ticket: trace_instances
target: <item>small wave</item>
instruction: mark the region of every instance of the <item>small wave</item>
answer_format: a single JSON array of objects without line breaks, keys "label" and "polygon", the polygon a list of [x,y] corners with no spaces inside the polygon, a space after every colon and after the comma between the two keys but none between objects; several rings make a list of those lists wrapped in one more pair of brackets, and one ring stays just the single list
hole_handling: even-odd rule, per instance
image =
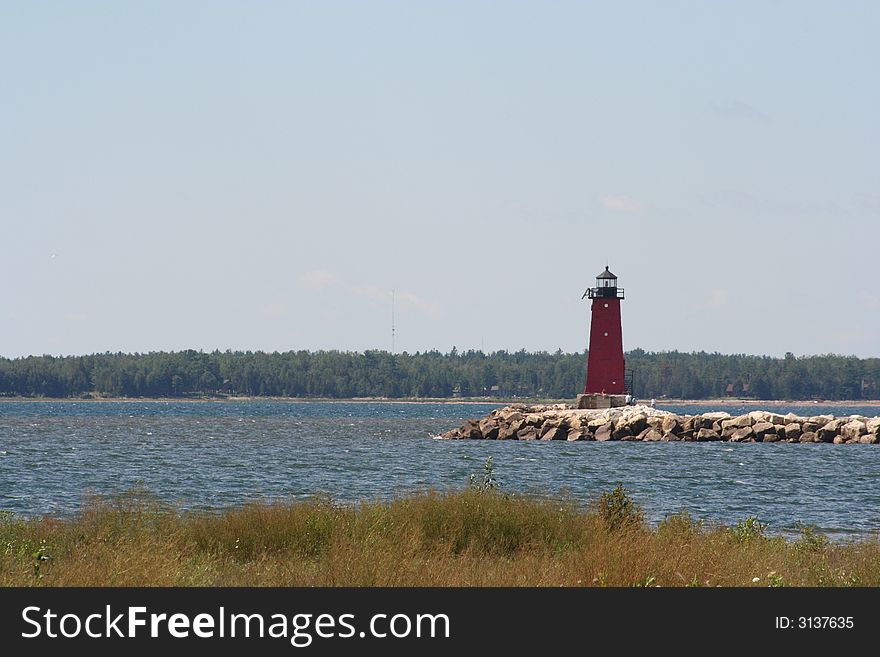
[{"label": "small wave", "polygon": [[734,451],[733,448],[727,448],[722,451],[728,452],[730,452]]},{"label": "small wave", "polygon": [[744,485],[749,485],[748,482],[743,481],[739,480],[734,480],[734,483]]}]

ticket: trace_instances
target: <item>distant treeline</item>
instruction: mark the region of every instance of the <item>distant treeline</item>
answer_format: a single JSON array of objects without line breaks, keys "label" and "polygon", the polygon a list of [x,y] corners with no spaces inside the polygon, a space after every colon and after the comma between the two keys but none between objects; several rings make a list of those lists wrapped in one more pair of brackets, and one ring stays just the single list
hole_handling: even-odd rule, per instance
[{"label": "distant treeline", "polygon": [[[388,352],[300,351],[279,353],[216,351],[155,352],[144,354],[109,353],[67,357],[37,356],[13,359],[0,358],[0,396],[81,397],[92,395],[139,397],[181,397],[207,395],[232,395],[341,398],[362,397],[518,397],[573,398],[584,386],[586,353],[498,351],[486,355],[481,351],[458,352],[455,348],[447,354],[436,351],[392,354]],[[833,355],[779,358],[711,353],[649,352],[637,349],[626,354],[628,368],[634,370],[634,393],[637,398],[663,397],[695,399],[725,397],[772,399],[877,399],[880,380],[880,359]]]}]

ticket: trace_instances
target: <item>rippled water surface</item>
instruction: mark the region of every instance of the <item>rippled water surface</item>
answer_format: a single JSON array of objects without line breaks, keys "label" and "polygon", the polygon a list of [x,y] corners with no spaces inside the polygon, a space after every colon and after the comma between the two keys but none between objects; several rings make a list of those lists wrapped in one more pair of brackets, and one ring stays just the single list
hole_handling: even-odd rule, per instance
[{"label": "rippled water surface", "polygon": [[[466,486],[470,473],[479,474],[491,454],[504,491],[570,495],[585,504],[621,481],[656,522],[669,513],[687,509],[693,516],[712,522],[732,523],[756,515],[780,533],[792,530],[800,523],[811,523],[832,534],[871,534],[880,530],[880,445],[586,442],[444,441],[430,438],[459,424],[465,417],[480,417],[498,405],[323,402],[15,402],[0,402],[0,509],[28,515],[73,514],[90,494],[115,494],[139,487],[183,508],[219,508],[259,499],[298,499],[324,493],[341,502],[390,497],[428,489],[444,490]],[[773,409],[811,415],[820,413],[877,415],[877,408],[820,407]],[[718,408],[669,407],[677,412],[699,412]],[[750,409],[724,407],[735,414]]]}]

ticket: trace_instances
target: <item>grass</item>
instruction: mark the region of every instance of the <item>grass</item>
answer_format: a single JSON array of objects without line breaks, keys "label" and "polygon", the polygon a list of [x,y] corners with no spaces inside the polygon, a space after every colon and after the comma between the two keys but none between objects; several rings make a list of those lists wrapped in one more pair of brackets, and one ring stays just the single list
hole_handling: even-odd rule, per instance
[{"label": "grass", "polygon": [[180,513],[138,492],[112,499],[95,498],[74,519],[22,519],[10,514],[0,515],[0,586],[690,586],[880,586],[880,543],[875,539],[849,544],[830,543],[812,527],[805,527],[797,540],[768,536],[759,520],[750,518],[732,528],[702,525],[686,514],[670,516],[653,529],[645,524],[643,514],[621,487],[604,495],[587,510],[570,501],[507,496],[490,485],[474,485],[463,491],[444,494],[428,493],[391,501],[340,507],[324,499],[288,504],[254,504],[217,513]]}]

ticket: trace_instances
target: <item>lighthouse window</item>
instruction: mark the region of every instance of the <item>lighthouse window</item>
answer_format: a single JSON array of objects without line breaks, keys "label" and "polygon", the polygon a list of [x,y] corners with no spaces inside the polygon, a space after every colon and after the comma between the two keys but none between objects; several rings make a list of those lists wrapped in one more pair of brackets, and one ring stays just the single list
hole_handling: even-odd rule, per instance
[{"label": "lighthouse window", "polygon": [[607,304],[606,302],[604,305],[605,308],[608,308],[609,306],[608,302]]},{"label": "lighthouse window", "polygon": [[604,336],[606,337],[608,336],[608,332],[604,332]]}]

